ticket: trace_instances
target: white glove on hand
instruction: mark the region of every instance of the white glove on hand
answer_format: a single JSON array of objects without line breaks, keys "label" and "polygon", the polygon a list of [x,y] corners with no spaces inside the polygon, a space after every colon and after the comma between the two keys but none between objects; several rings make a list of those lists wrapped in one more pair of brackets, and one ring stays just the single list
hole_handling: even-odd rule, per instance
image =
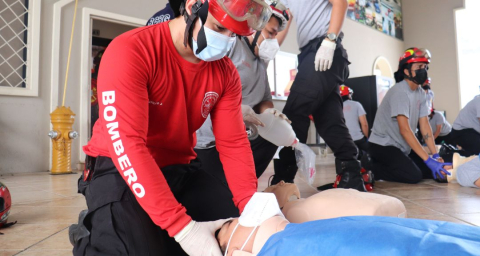
[{"label": "white glove on hand", "polygon": [[248,122],[256,125],[265,126],[261,120],[259,119],[254,111],[250,106],[246,105],[241,105],[241,106],[243,117],[244,122]]},{"label": "white glove on hand", "polygon": [[174,236],[175,240],[179,243],[182,248],[188,255],[195,256],[222,256],[222,254],[217,241],[214,233],[229,219],[224,219],[220,220],[207,222],[198,222],[192,221],[176,235]]},{"label": "white glove on hand", "polygon": [[291,124],[291,122],[285,114],[284,114],[280,111],[274,108],[269,108],[264,111],[264,112],[273,114],[274,116],[279,117]]},{"label": "white glove on hand", "polygon": [[315,71],[325,71],[331,68],[333,61],[334,52],[336,48],[336,43],[328,40],[329,39],[324,39],[321,45],[316,54],[315,59]]}]

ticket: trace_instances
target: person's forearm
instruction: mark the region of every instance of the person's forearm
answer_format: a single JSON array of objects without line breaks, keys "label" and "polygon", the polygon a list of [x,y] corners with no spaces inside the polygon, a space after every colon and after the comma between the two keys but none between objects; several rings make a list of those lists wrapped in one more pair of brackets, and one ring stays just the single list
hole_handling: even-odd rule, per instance
[{"label": "person's forearm", "polygon": [[434,139],[431,127],[426,118],[424,120],[420,119],[420,131],[424,140],[432,155],[437,153],[437,149],[436,148]]},{"label": "person's forearm", "polygon": [[340,32],[345,18],[347,7],[347,1],[343,0],[329,0],[332,5],[332,9],[329,28],[327,33],[334,33],[338,36]]},{"label": "person's forearm", "polygon": [[441,125],[439,129],[438,125],[436,131],[434,135],[434,139],[437,139],[441,131]]},{"label": "person's forearm", "polygon": [[266,109],[270,108],[274,108],[274,105],[272,101],[268,100],[267,101],[263,101],[255,106],[253,109],[255,110],[255,112],[260,114],[264,112]]},{"label": "person's forearm", "polygon": [[368,138],[369,136],[369,129],[368,125],[362,125],[362,131],[365,137]]},{"label": "person's forearm", "polygon": [[410,128],[408,131],[406,130],[403,132],[401,132],[402,137],[404,138],[407,143],[412,149],[422,160],[426,161],[429,157],[428,153],[426,152],[411,130]]},{"label": "person's forearm", "polygon": [[290,14],[290,10],[287,10],[288,13],[289,11],[289,19],[288,21],[285,29],[277,34],[276,37],[277,40],[280,46],[282,45],[288,33],[292,20],[293,17]]}]

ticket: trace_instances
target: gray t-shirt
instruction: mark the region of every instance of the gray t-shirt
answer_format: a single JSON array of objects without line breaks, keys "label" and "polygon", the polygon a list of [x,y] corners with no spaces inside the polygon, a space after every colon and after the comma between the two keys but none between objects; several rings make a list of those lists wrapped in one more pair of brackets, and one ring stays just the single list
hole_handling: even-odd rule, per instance
[{"label": "gray t-shirt", "polygon": [[351,136],[354,141],[361,140],[364,136],[364,135],[361,129],[359,119],[360,116],[366,115],[366,113],[363,107],[359,102],[350,100],[348,100],[343,102],[343,111],[346,123],[346,125],[348,128]]},{"label": "gray t-shirt", "polygon": [[473,129],[480,133],[480,120],[479,122],[480,114],[480,95],[478,96],[477,96],[466,105],[460,112],[455,121],[453,125],[453,129],[458,130],[469,129]]},{"label": "gray t-shirt", "polygon": [[394,146],[398,148],[405,154],[410,154],[411,148],[400,133],[400,130],[398,125],[397,116],[402,115],[406,116],[409,120],[410,127],[413,132],[416,129],[418,124],[419,118],[426,117],[428,114],[426,99],[426,95],[423,89],[419,88],[413,91],[409,87],[408,83],[405,80],[398,83],[389,90],[378,109],[369,141],[376,144],[384,146]]},{"label": "gray t-shirt", "polygon": [[[268,81],[265,62],[252,53],[244,39],[237,38],[234,45],[228,54],[228,56],[236,67],[240,77],[242,86],[242,104],[253,107],[264,101],[272,100],[271,91]],[[213,132],[212,123],[209,115],[208,117],[200,129],[196,131],[197,139],[197,143],[195,148],[200,149],[210,148],[215,146],[215,138]]]},{"label": "gray t-shirt", "polygon": [[432,90],[428,90],[427,94],[426,92],[427,101],[427,105],[429,109],[432,109],[433,107],[434,96],[434,92]]},{"label": "gray t-shirt", "polygon": [[431,119],[429,121],[430,125],[432,129],[433,134],[435,134],[437,130],[437,125],[442,125],[442,127],[439,136],[445,136],[449,134],[451,132],[452,128],[451,126],[445,118],[441,112],[435,111],[435,113]]},{"label": "gray t-shirt", "polygon": [[311,40],[324,36],[328,31],[331,16],[332,4],[327,0],[280,0],[292,13],[297,25],[297,40],[300,48],[304,47]]}]

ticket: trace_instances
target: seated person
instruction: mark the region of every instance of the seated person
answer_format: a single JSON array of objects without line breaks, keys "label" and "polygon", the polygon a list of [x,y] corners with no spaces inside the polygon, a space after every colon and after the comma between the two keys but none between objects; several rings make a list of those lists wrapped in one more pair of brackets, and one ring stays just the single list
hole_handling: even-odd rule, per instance
[{"label": "seated person", "polygon": [[480,157],[475,155],[467,158],[461,156],[456,152],[453,157],[453,169],[450,171],[451,175],[448,175],[447,178],[448,182],[451,182],[455,180],[461,185],[467,187],[480,188]]},{"label": "seated person", "polygon": [[459,145],[465,152],[465,156],[477,155],[480,154],[480,95],[473,99],[461,110],[453,124],[453,128],[450,137],[454,144],[455,145]]},{"label": "seated person", "polygon": [[396,198],[390,196],[371,193],[364,193],[351,189],[332,189],[320,192],[307,198],[301,198],[298,188],[295,184],[282,181],[275,185],[269,187],[263,192],[270,192],[275,194],[279,205],[283,213],[287,220],[293,223],[301,223],[316,220],[346,216],[369,215],[399,217],[406,217],[406,209],[403,203]]},{"label": "seated person", "polygon": [[441,145],[442,143],[443,142],[449,144],[451,143],[450,139],[450,135],[452,128],[450,124],[445,118],[441,112],[436,111],[433,108],[429,116],[429,121],[435,141],[436,145]]},{"label": "seated person", "polygon": [[[480,248],[480,228],[476,227],[440,221],[423,220],[373,216],[361,216],[345,217],[307,222],[300,224],[289,223],[278,211],[278,204],[276,210],[272,208],[272,204],[254,204],[249,208],[248,203],[242,216],[228,221],[215,233],[222,252],[228,256],[253,255],[362,255],[418,255],[477,255]],[[248,216],[242,220],[244,213]]]}]

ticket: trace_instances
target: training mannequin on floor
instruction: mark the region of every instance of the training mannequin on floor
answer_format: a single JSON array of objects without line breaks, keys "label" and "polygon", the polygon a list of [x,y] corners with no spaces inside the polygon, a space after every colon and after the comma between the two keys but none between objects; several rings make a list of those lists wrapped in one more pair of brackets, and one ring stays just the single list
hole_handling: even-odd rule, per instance
[{"label": "training mannequin on floor", "polygon": [[320,192],[307,198],[301,198],[298,188],[295,184],[282,182],[268,188],[263,192],[269,192],[274,193],[281,209],[286,219],[293,223],[301,223],[309,221],[332,218],[347,216],[355,216],[359,215],[374,216],[406,217],[406,209],[403,203],[396,198],[384,195],[372,193],[362,193],[356,190],[350,189],[332,189]]},{"label": "training mannequin on floor", "polygon": [[455,153],[453,157],[453,169],[450,170],[451,175],[446,176],[449,183],[455,180],[461,185],[467,187],[480,188],[480,160],[479,156],[462,157],[459,153]]},{"label": "training mannequin on floor", "polygon": [[436,221],[374,216],[363,216],[345,217],[307,222],[301,224],[289,223],[282,214],[273,194],[260,192],[255,194],[240,217],[227,221],[216,233],[217,240],[222,251],[226,256],[299,255],[372,255],[372,251],[377,255],[476,255],[480,246],[479,227]]}]

